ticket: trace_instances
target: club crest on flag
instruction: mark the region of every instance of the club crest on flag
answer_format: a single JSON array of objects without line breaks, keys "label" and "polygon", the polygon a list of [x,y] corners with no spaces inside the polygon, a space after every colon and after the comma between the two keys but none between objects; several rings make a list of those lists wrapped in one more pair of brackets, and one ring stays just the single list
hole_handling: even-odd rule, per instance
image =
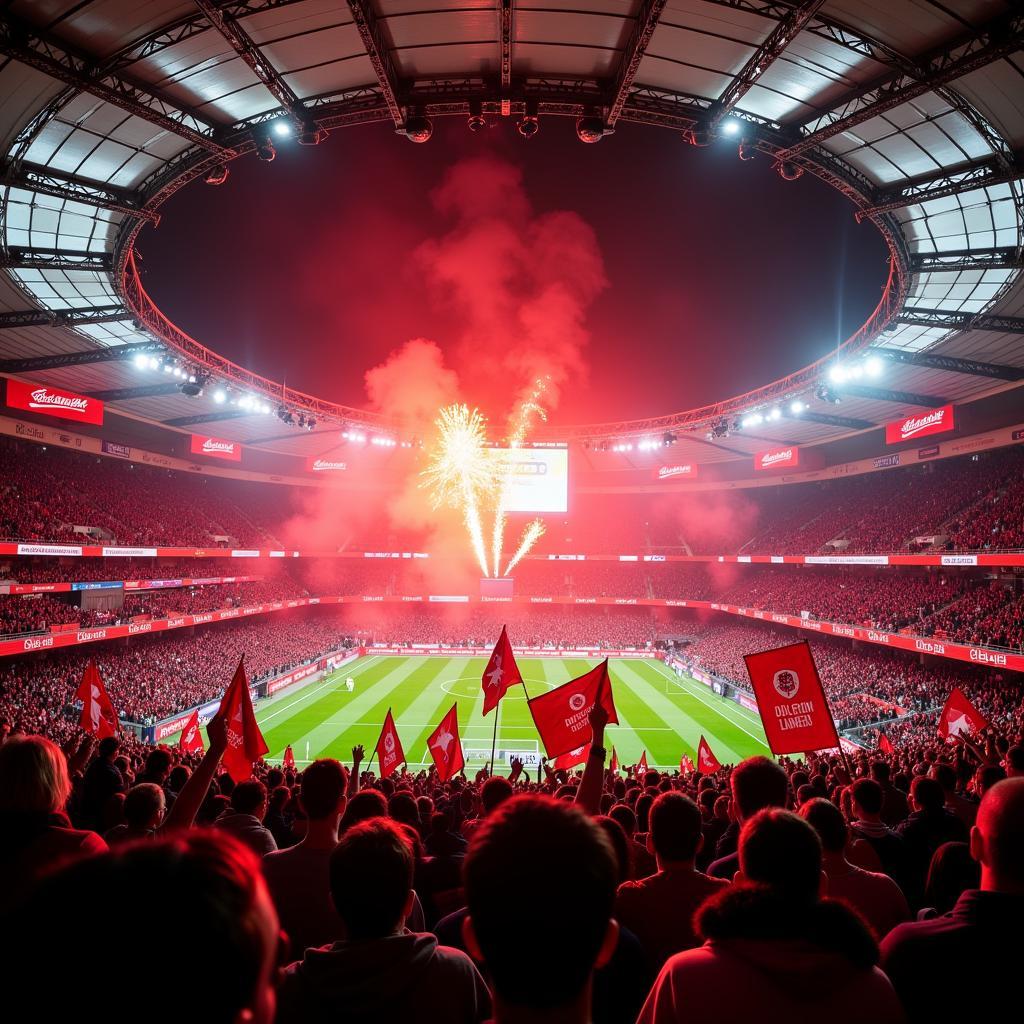
[{"label": "club crest on flag", "polygon": [[796,672],[788,669],[783,669],[775,673],[773,677],[773,684],[775,689],[781,697],[787,700],[793,699],[796,695],[799,689],[799,677]]},{"label": "club crest on flag", "polygon": [[586,697],[581,693],[577,693],[570,696],[568,703],[571,710],[578,711],[586,705]]}]

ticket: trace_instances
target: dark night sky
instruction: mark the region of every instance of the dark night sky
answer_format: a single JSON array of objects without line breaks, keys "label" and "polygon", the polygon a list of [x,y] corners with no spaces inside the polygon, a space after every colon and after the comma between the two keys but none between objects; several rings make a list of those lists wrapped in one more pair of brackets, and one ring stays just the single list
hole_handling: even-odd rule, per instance
[{"label": "dark night sky", "polygon": [[268,166],[251,157],[233,163],[229,182],[218,189],[196,182],[165,204],[161,226],[144,232],[140,246],[147,289],[168,316],[195,337],[222,354],[273,379],[345,403],[364,405],[363,374],[410,337],[430,337],[450,352],[459,328],[453,314],[427,287],[410,253],[425,239],[441,235],[451,226],[432,206],[429,195],[452,163],[486,151],[519,164],[535,211],[573,210],[596,231],[610,285],[588,310],[590,379],[585,387],[567,388],[556,418],[564,423],[668,413],[748,390],[815,360],[863,322],[880,295],[887,271],[885,244],[871,224],[857,225],[848,201],[809,175],[793,183],[781,181],[765,158],[741,163],[731,142],[696,150],[670,131],[627,125],[595,146],[580,145],[569,120],[549,118],[528,144],[506,122],[477,137],[467,132],[461,119],[440,120],[430,143],[416,147],[381,125],[340,130],[317,149],[279,142],[277,160]]}]

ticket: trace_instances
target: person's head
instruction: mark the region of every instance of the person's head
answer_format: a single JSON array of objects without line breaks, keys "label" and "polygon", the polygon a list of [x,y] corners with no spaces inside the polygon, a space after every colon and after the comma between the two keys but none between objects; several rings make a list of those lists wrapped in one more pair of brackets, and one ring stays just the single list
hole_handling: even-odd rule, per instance
[{"label": "person's head", "polygon": [[266,813],[268,797],[267,790],[264,784],[258,780],[250,779],[237,784],[231,795],[231,806],[234,813],[252,815],[262,820]]},{"label": "person's head", "polygon": [[957,777],[955,769],[947,763],[943,762],[939,762],[932,765],[930,772],[932,778],[937,781],[946,795],[952,794],[955,790],[957,781]]},{"label": "person's head", "polygon": [[733,809],[738,821],[743,822],[766,807],[785,807],[788,789],[788,780],[784,769],[776,762],[763,755],[744,759],[732,772],[730,782],[733,800]]},{"label": "person's head", "polygon": [[607,815],[601,815],[594,818],[595,823],[602,829],[609,841],[615,854],[618,869],[617,878],[617,885],[633,878],[632,859],[629,840],[620,824]]},{"label": "person's head", "polygon": [[406,790],[399,790],[388,800],[388,813],[393,820],[417,827],[419,820],[415,797]]},{"label": "person's head", "polygon": [[494,775],[488,778],[481,787],[480,798],[482,812],[485,817],[489,815],[508,799],[512,797],[514,792],[512,785],[506,777]]},{"label": "person's head", "polygon": [[970,849],[972,857],[981,865],[981,887],[986,890],[1019,893],[1024,892],[1024,778],[1009,778],[994,785],[984,796],[979,806],[975,824],[970,833]]},{"label": "person's head", "polygon": [[161,787],[153,783],[140,783],[131,788],[124,799],[123,814],[129,827],[136,830],[151,830],[157,828],[163,820],[166,807],[166,799]]},{"label": "person's head", "polygon": [[[76,1010],[85,1017],[107,1017],[110,1013],[110,986],[97,985],[97,979],[110,976],[112,954],[117,960],[117,998],[127,1006],[152,1006],[155,982],[173,963],[176,976],[188,979],[190,997],[210,1024],[271,1024],[275,1010],[274,983],[281,943],[277,917],[263,881],[258,858],[226,833],[190,829],[168,838],[126,844],[100,856],[79,859],[44,877],[30,898],[21,918],[16,964],[6,963],[26,985],[59,977],[66,993],[73,993]],[[168,913],[158,928],[148,929],[143,942],[126,936],[124,916],[111,910],[117,893],[154,894],[180,912]],[[87,940],[53,943],[53,935],[87,935]],[[45,947],[45,959],[37,954]]]},{"label": "person's head", "polygon": [[1003,762],[1003,766],[1006,772],[1008,778],[1016,778],[1024,776],[1024,744],[1015,744],[1007,749]]},{"label": "person's head", "polygon": [[677,863],[692,862],[701,846],[702,836],[702,818],[700,810],[692,799],[679,792],[667,792],[659,795],[651,807],[648,849],[655,854],[659,866]]},{"label": "person's head", "polygon": [[855,781],[850,789],[853,806],[857,818],[864,820],[874,820],[880,815],[884,797],[882,787],[875,779],[862,778]]},{"label": "person's head", "polygon": [[115,736],[108,736],[99,741],[97,749],[97,757],[101,760],[113,763],[118,754],[120,744],[119,739]]},{"label": "person's head", "polygon": [[889,765],[883,761],[876,760],[871,763],[870,768],[870,777],[883,786],[890,782],[891,775]]},{"label": "person's head", "polygon": [[[591,972],[608,961],[617,944],[618,928],[612,917],[618,872],[614,852],[603,830],[576,807],[549,798],[521,796],[508,801],[492,814],[474,834],[464,865],[464,883],[469,914],[463,929],[469,951],[488,966],[497,1003],[537,1010],[567,1007],[588,996]],[[523,935],[540,934],[557,956],[523,957]]]},{"label": "person's head", "polygon": [[330,858],[329,867],[330,892],[335,909],[345,924],[348,937],[355,941],[379,939],[393,934],[402,927],[413,903],[413,882],[414,860],[413,849],[400,825],[383,816],[357,823],[342,835]]},{"label": "person's head", "polygon": [[801,805],[798,815],[813,827],[818,835],[825,854],[842,854],[846,846],[848,832],[846,822],[839,808],[825,798],[816,797]]},{"label": "person's head", "polygon": [[941,786],[938,781],[925,775],[916,777],[912,784],[910,797],[913,808],[917,811],[932,814],[940,812],[944,806],[945,800],[945,795]]},{"label": "person's head", "polygon": [[636,817],[632,808],[627,803],[616,803],[609,809],[609,817],[618,822],[623,829],[628,838],[632,839],[636,832]]},{"label": "person's head", "polygon": [[72,789],[65,756],[58,746],[43,736],[13,736],[0,746],[0,811],[20,815],[43,816],[63,811]]},{"label": "person's head", "polygon": [[654,801],[654,794],[650,791],[644,791],[637,799],[635,810],[637,821],[637,832],[646,834],[649,830],[649,815],[650,809]]},{"label": "person's head", "polygon": [[178,794],[190,776],[190,772],[187,766],[179,764],[172,768],[168,776],[167,785],[171,792]]},{"label": "person's head", "polygon": [[348,782],[348,771],[337,760],[325,758],[316,760],[303,771],[300,783],[299,798],[301,806],[310,821],[325,821],[343,815],[346,807],[346,794]]},{"label": "person's head", "polygon": [[932,856],[927,875],[924,904],[942,915],[952,910],[964,890],[978,888],[980,884],[980,865],[971,857],[969,844],[960,842],[948,842],[939,846]]},{"label": "person's head", "polygon": [[348,803],[343,815],[340,827],[343,831],[361,822],[375,817],[387,817],[387,801],[380,791],[373,789],[363,789],[356,793]]},{"label": "person's head", "polygon": [[149,753],[145,763],[144,773],[148,779],[161,782],[166,779],[171,767],[172,759],[170,752],[166,748],[158,747]]},{"label": "person's head", "polygon": [[741,830],[739,841],[740,880],[765,886],[792,904],[806,906],[816,903],[821,889],[822,845],[814,828],[796,814],[777,808],[766,808],[747,820]]},{"label": "person's head", "polygon": [[974,790],[979,797],[984,795],[993,785],[1007,777],[1005,769],[999,765],[985,764],[979,766],[975,774],[974,783]]}]

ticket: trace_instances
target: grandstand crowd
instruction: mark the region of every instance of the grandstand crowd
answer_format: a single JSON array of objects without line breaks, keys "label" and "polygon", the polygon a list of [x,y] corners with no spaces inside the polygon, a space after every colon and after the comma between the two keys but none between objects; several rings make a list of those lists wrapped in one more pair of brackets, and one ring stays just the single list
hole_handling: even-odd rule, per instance
[{"label": "grandstand crowd", "polygon": [[[111,992],[155,1021],[179,1020],[184,1006],[177,997],[153,995],[169,972],[197,1016],[211,1022],[545,1021],[658,1024],[766,1019],[894,1022],[981,1019],[1016,1005],[1017,937],[1024,897],[1024,729],[1018,688],[1008,709],[984,733],[944,744],[932,727],[898,740],[892,753],[812,754],[803,759],[755,757],[713,772],[609,770],[607,714],[600,704],[591,712],[592,746],[584,771],[459,775],[444,783],[435,770],[378,777],[355,747],[351,766],[324,758],[296,769],[257,761],[250,779],[232,778],[219,764],[228,744],[224,719],[212,721],[204,755],[145,745],[123,735],[97,740],[76,730],[28,729],[0,716],[0,925],[17,940],[6,955],[10,997],[58,977],[46,1000],[53,1011],[99,1009]],[[124,917],[111,901],[130,893],[136,913],[159,918],[140,941],[126,941]],[[47,941],[75,934],[89,941]]]},{"label": "grandstand crowd", "polygon": [[[879,553],[924,549],[982,551],[1024,548],[1024,449],[1017,447],[835,480],[729,493],[729,516],[665,515],[653,520],[635,496],[614,496],[575,516],[571,537],[553,528],[546,543],[594,550],[594,541],[607,540],[606,522],[615,517],[619,541],[632,547],[702,554],[737,553],[749,554]],[[4,438],[0,439],[0,534],[3,539],[27,541],[66,541],[76,527],[92,529],[95,536],[124,545],[277,547],[288,532],[288,524],[305,506],[303,490],[279,485],[222,480]],[[363,537],[379,550],[394,549],[387,531]],[[352,538],[341,524],[326,546],[343,546]],[[676,502],[699,510],[707,499],[699,495],[677,497]]]}]

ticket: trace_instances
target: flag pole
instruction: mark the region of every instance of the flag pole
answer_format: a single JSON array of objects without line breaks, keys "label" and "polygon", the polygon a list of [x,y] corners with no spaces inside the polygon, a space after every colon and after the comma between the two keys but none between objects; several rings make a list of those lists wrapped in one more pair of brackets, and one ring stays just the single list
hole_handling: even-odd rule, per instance
[{"label": "flag pole", "polygon": [[501,701],[499,700],[495,708],[495,715],[493,731],[490,764],[490,775],[496,775],[494,760],[495,758],[496,743],[496,739],[498,727],[498,722],[500,715]]}]

